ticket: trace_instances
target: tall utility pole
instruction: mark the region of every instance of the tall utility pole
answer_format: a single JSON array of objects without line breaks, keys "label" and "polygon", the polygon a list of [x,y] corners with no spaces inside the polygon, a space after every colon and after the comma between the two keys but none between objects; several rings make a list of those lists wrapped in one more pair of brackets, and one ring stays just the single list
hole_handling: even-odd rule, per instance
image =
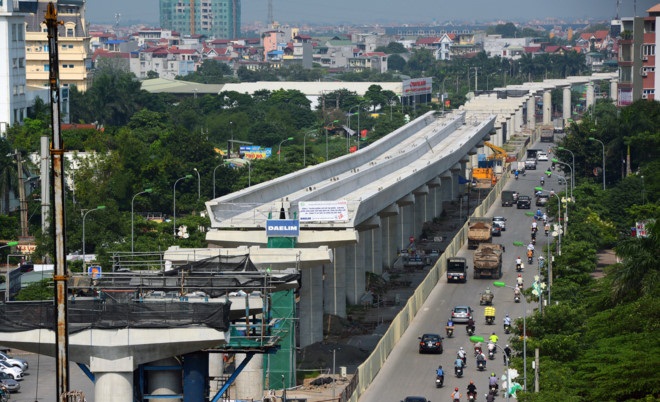
[{"label": "tall utility pole", "polygon": [[480,67],[472,67],[470,68],[474,69],[475,75],[474,74],[475,90],[474,88],[475,96],[478,90],[478,69],[479,71]]},{"label": "tall utility pole", "polygon": [[272,0],[268,0],[268,10],[267,21],[267,25],[272,27],[274,24],[273,6],[273,2]]},{"label": "tall utility pole", "polygon": [[49,88],[50,92],[52,139],[51,150],[55,240],[55,262],[54,266],[55,270],[53,278],[55,286],[56,340],[56,389],[57,399],[69,392],[69,374],[67,300],[67,277],[65,236],[64,150],[61,132],[59,80],[58,37],[58,25],[63,25],[62,21],[57,21],[57,11],[53,1],[48,4],[45,16],[49,49]]}]

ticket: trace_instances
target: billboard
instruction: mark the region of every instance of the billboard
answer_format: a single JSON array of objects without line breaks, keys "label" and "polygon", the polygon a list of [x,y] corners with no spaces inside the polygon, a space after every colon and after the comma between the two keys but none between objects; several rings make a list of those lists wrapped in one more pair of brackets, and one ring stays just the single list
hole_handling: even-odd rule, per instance
[{"label": "billboard", "polygon": [[241,146],[239,149],[240,154],[242,154],[244,159],[252,159],[250,160],[258,159],[262,159],[269,158],[272,153],[272,148],[264,148],[260,146]]},{"label": "billboard", "polygon": [[300,233],[300,226],[298,220],[276,219],[270,219],[266,221],[266,233],[267,237],[298,237]]},{"label": "billboard", "polygon": [[426,78],[421,78],[406,80],[402,81],[402,96],[426,95],[431,94],[432,90],[432,77],[424,77]]},{"label": "billboard", "polygon": [[349,219],[348,214],[348,205],[346,200],[339,200],[335,201],[317,201],[299,202],[299,220],[303,222],[331,222],[346,221]]}]

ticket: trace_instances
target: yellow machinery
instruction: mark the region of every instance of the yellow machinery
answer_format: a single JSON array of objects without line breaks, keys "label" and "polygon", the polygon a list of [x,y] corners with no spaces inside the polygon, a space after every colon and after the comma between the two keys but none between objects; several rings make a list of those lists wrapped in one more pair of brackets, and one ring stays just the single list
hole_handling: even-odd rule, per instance
[{"label": "yellow machinery", "polygon": [[502,148],[495,145],[489,142],[484,142],[484,145],[490,148],[494,153],[493,155],[489,155],[488,158],[489,160],[496,159],[501,160],[503,166],[506,162],[507,156],[508,156],[506,151]]}]

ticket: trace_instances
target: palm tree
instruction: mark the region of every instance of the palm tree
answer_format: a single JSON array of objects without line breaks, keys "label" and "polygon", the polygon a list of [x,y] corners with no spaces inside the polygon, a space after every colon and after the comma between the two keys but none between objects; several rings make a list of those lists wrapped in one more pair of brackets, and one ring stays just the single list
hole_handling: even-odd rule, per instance
[{"label": "palm tree", "polygon": [[660,266],[657,261],[657,254],[660,249],[660,239],[658,221],[647,225],[647,237],[630,238],[620,243],[615,250],[617,255],[622,259],[621,263],[612,266],[609,276],[612,281],[612,296],[615,302],[619,302],[640,296],[651,295],[656,292],[660,283]]}]

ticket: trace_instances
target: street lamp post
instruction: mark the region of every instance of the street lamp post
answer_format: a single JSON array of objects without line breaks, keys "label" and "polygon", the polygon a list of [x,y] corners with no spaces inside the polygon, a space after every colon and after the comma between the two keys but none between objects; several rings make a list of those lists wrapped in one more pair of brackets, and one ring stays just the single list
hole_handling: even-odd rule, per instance
[{"label": "street lamp post", "polygon": [[[357,113],[358,111],[358,124],[357,129],[358,127],[357,138],[357,150],[361,149],[360,148],[361,133],[360,130],[360,123],[361,107],[359,107]],[[369,102],[364,102],[359,105],[360,106],[361,106],[366,103],[368,103]]]},{"label": "street lamp post", "polygon": [[88,210],[88,211],[83,213],[82,226],[82,249],[83,253],[82,268],[83,274],[85,271],[86,258],[85,241],[85,221],[88,214],[94,211],[101,210],[107,208],[103,205],[100,205],[93,209]]},{"label": "street lamp post", "polygon": [[[506,367],[507,389],[503,390],[505,392],[506,400],[508,402],[509,400],[509,390],[511,387],[511,383],[509,365],[509,359],[508,355],[505,360]],[[476,343],[480,342],[484,342],[487,340],[481,336],[472,336],[469,338],[471,342]],[[502,351],[503,356],[506,356],[505,350],[499,345],[495,343],[494,345]]]},{"label": "street lamp post", "polygon": [[[524,309],[523,318],[523,362],[524,370],[523,368],[524,378],[524,388],[527,392],[527,367],[526,360],[527,356],[526,349],[526,341],[527,337],[526,332],[526,325],[527,303],[526,298],[524,296],[520,298],[523,302]],[[496,281],[492,284],[497,287],[504,287],[509,288],[515,290],[515,287],[508,285],[504,282]],[[510,379],[507,371],[507,386],[510,387]]]},{"label": "street lamp post", "polygon": [[196,172],[198,179],[198,202],[201,198],[201,177],[199,172],[197,168],[192,169]]},{"label": "street lamp post", "polygon": [[192,178],[192,175],[189,174],[185,176],[177,179],[174,184],[173,187],[173,234],[176,239],[176,186],[179,181]]},{"label": "street lamp post", "polygon": [[[559,147],[556,149],[560,150],[565,151],[570,153],[572,157],[572,172],[575,172],[575,158],[574,153],[570,150],[563,147]],[[571,187],[573,190],[574,186],[574,174],[572,174],[571,177]],[[571,199],[572,197],[572,191],[571,193]]]},{"label": "street lamp post", "polygon": [[248,166],[248,187],[251,187],[251,162],[248,160],[246,160],[246,162]]},{"label": "street lamp post", "polygon": [[134,202],[136,197],[142,194],[149,193],[150,193],[154,190],[152,188],[148,188],[134,195],[131,202],[131,253],[134,254]]},{"label": "street lamp post", "polygon": [[218,168],[224,164],[220,164],[215,167],[213,171],[213,196],[214,200],[216,197],[216,190],[215,192],[216,186],[216,172],[217,168]]},{"label": "street lamp post", "polygon": [[603,177],[602,181],[603,185],[603,190],[607,189],[606,188],[606,181],[605,160],[605,147],[604,143],[600,140],[599,140],[594,137],[590,137],[587,139],[594,141],[596,141],[600,143],[602,147],[602,167],[603,173],[602,177]]},{"label": "street lamp post", "polygon": [[307,135],[312,134],[315,132],[313,131],[309,131],[305,133],[303,139],[304,139],[303,152],[303,167],[306,167],[306,139]]},{"label": "street lamp post", "polygon": [[[352,116],[351,111],[355,108],[357,107],[358,109],[361,105],[360,103],[349,108],[348,115],[348,123],[347,125],[350,130],[351,116]],[[348,134],[347,137],[347,152],[350,153],[350,134]],[[357,134],[359,137],[359,132]]]},{"label": "street lamp post", "polygon": [[[551,162],[556,163],[567,166],[570,170],[571,177],[573,180],[574,175],[574,171],[572,167],[568,164],[560,161],[555,158],[553,158]],[[571,200],[573,197],[573,187],[571,184],[571,189],[570,196]],[[563,178],[565,182],[567,181],[565,180],[567,179]],[[563,177],[561,176],[557,175],[560,177]]]},{"label": "street lamp post", "polygon": [[287,142],[285,141],[290,141],[294,139],[293,137],[288,137],[280,142],[278,148],[278,162],[281,161],[281,147],[282,143]]}]

